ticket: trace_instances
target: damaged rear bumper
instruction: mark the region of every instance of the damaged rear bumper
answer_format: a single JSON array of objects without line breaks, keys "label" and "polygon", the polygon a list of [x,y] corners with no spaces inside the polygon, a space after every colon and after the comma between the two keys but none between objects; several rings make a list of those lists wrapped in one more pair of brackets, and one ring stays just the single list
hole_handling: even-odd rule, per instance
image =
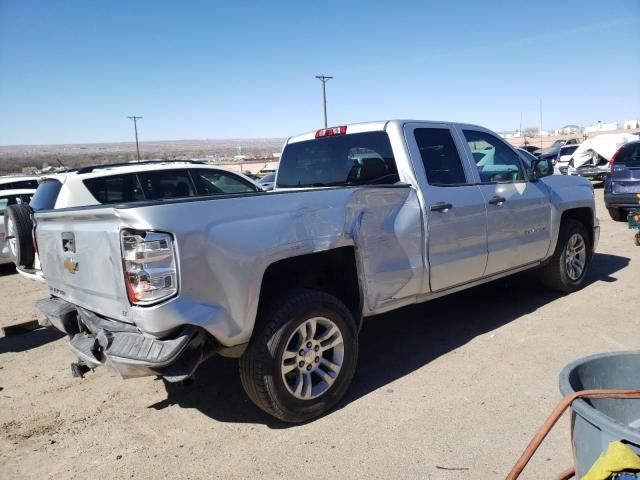
[{"label": "damaged rear bumper", "polygon": [[103,365],[112,373],[127,378],[152,375],[162,377],[169,381],[177,382],[190,377],[202,362],[221,349],[201,328],[186,324],[170,337],[161,339],[144,333],[131,324],[111,320],[57,298],[36,301],[37,307],[55,327],[69,335],[70,347],[78,359],[80,365],[90,369]]}]

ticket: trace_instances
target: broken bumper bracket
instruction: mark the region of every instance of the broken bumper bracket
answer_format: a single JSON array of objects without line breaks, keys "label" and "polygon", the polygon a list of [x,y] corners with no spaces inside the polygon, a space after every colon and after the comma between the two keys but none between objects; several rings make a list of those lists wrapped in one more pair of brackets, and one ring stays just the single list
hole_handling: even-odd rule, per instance
[{"label": "broken bumper bracket", "polygon": [[74,306],[62,300],[53,298],[37,302],[38,307],[54,325],[67,333],[70,337],[70,347],[79,360],[76,365],[93,369],[99,366],[105,366],[108,370],[125,378],[153,375],[165,377],[169,381],[181,381],[191,376],[200,363],[220,349],[207,340],[207,336],[200,328],[189,325],[184,326],[173,337],[162,339],[144,334],[133,325],[104,318],[82,308]]}]

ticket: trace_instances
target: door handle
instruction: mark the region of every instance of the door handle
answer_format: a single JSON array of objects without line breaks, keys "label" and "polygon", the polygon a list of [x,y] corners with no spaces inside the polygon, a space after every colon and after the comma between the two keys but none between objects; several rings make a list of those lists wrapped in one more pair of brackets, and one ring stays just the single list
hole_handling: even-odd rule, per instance
[{"label": "door handle", "polygon": [[434,204],[430,207],[430,211],[435,211],[444,213],[451,209],[454,206],[450,203],[444,202],[438,202]]},{"label": "door handle", "polygon": [[494,196],[487,202],[492,205],[497,205],[499,206],[506,202],[506,198],[499,196]]}]

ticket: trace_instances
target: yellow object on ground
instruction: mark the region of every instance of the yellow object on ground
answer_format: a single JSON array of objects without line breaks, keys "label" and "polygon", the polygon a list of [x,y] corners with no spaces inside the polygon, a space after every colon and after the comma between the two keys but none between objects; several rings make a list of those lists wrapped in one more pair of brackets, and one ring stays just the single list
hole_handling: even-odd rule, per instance
[{"label": "yellow object on ground", "polygon": [[595,462],[586,475],[582,477],[582,480],[605,480],[611,477],[612,474],[625,471],[633,471],[640,470],[640,457],[632,450],[621,442],[617,441],[609,443],[606,453]]}]

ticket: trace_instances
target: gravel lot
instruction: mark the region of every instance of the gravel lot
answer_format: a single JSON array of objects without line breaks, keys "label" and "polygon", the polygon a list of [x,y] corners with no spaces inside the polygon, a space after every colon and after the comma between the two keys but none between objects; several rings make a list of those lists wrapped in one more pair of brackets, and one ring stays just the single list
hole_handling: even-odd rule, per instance
[{"label": "gravel lot", "polygon": [[[62,335],[46,329],[0,339],[0,478],[222,478],[227,479],[300,477],[353,479],[358,478],[484,479],[503,478],[540,424],[560,399],[557,385],[559,372],[569,361],[589,353],[640,348],[640,248],[633,245],[633,232],[609,219],[602,201],[602,189],[596,189],[602,229],[599,250],[593,260],[587,287],[567,297],[546,291],[537,283],[535,274],[527,273],[369,320],[362,331],[359,367],[347,397],[334,412],[303,426],[290,426],[277,422],[256,409],[244,396],[234,361],[215,357],[199,370],[194,386],[186,387],[148,378],[123,381],[100,369],[79,380],[71,378],[69,364],[74,360]],[[10,267],[0,267],[0,325],[39,318],[32,301],[47,295],[47,287],[19,278]],[[568,416],[558,424],[521,478],[551,478],[572,463]]]}]

